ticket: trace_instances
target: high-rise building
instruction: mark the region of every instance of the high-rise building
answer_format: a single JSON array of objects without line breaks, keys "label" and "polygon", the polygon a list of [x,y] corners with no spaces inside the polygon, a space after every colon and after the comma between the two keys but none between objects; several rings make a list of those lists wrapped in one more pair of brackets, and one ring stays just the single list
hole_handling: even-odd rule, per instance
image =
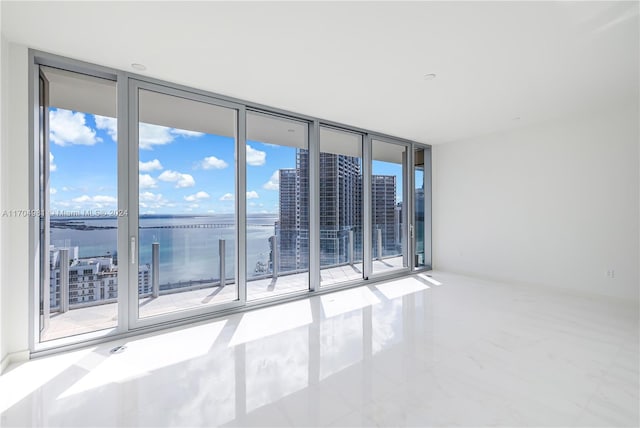
[{"label": "high-rise building", "polygon": [[[84,304],[97,304],[116,301],[117,297],[117,278],[118,270],[113,257],[109,255],[94,257],[78,258],[79,247],[60,248],[50,245],[50,307],[55,310],[60,307],[60,300],[62,296],[62,282],[66,278],[68,282],[68,303],[70,308],[82,306]],[[150,265],[141,265],[139,269],[139,291],[141,295],[151,293]],[[61,250],[66,250],[68,263],[66,275],[62,270],[66,267],[61,264]]]},{"label": "high-rise building", "polygon": [[[377,258],[400,253],[401,249],[400,235],[401,207],[396,204],[396,177],[391,175],[373,175],[371,192],[372,202],[372,239],[374,250],[374,256]],[[380,234],[382,254],[378,254],[378,235]]]},{"label": "high-rise building", "polygon": [[301,189],[299,175],[300,177],[299,168],[293,169],[281,169],[279,172],[279,220],[276,226],[276,234],[279,252],[279,257],[277,258],[278,270],[282,272],[295,271],[304,268],[305,261],[308,269],[308,255],[306,261],[301,253],[301,235],[300,231],[302,222],[300,204],[300,197]]},{"label": "high-rise building", "polygon": [[320,153],[320,196],[320,266],[327,266],[336,265],[348,262],[350,231],[354,232],[353,236],[354,260],[360,260],[362,256],[362,236],[361,232],[362,196],[361,159],[356,157],[327,153]]},{"label": "high-rise building", "polygon": [[[362,260],[362,188],[361,159],[357,157],[326,153],[320,153],[319,185],[320,231],[320,266],[338,265],[349,262],[350,231],[353,231],[354,260]],[[283,169],[279,171],[280,184],[279,209],[280,219],[276,227],[279,255],[279,270],[282,272],[309,269],[309,155],[307,150],[297,150],[295,169]],[[401,251],[401,229],[402,207],[396,203],[396,176],[373,175],[372,179],[373,243],[377,242],[377,229],[381,229],[383,255],[395,255]]]}]

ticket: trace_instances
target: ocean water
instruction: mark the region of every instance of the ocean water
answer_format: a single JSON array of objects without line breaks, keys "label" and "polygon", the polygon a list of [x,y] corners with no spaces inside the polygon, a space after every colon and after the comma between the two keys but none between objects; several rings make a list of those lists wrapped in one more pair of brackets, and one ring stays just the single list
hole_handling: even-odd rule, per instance
[{"label": "ocean water", "polygon": [[[233,278],[235,270],[235,254],[237,243],[237,231],[233,215],[211,215],[207,216],[155,216],[141,217],[139,221],[139,238],[138,253],[140,265],[151,263],[152,242],[160,243],[160,284],[214,279],[219,280],[219,240],[225,240],[226,256],[226,278]],[[52,218],[50,243],[57,246],[79,246],[79,257],[101,256],[107,254],[117,255],[117,218]],[[277,215],[269,214],[248,215],[247,222],[247,277],[254,276],[257,262],[268,263],[270,254],[269,237],[274,235]],[[207,225],[217,225],[217,227],[200,227]]]}]

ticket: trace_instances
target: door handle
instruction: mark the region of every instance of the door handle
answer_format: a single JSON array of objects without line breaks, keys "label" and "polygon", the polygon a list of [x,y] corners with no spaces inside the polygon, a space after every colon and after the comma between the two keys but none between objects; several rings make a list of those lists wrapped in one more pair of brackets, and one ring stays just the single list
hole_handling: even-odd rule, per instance
[{"label": "door handle", "polygon": [[130,239],[130,250],[131,264],[135,264],[136,260],[136,238],[133,236],[131,236]]}]

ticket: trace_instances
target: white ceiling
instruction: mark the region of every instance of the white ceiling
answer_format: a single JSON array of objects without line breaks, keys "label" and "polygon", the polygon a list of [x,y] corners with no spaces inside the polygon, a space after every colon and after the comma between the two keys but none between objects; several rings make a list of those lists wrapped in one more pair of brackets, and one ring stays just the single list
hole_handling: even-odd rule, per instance
[{"label": "white ceiling", "polygon": [[[247,2],[20,2],[2,1],[2,32],[7,39],[46,51],[129,71],[132,63],[142,63],[148,68],[143,74],[161,79],[406,138],[434,144],[480,135],[590,110],[638,101],[639,59],[639,2],[320,2],[251,3]],[[436,72],[437,78],[428,82],[423,75]]]}]

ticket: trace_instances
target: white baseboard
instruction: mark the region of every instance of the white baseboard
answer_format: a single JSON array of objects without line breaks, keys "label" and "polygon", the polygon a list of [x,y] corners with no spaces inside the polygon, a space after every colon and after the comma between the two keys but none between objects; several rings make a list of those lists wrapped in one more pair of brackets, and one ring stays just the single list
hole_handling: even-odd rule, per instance
[{"label": "white baseboard", "polygon": [[8,354],[0,361],[0,376],[10,364],[29,360],[30,354],[29,350],[23,350],[25,351],[20,351]]}]

